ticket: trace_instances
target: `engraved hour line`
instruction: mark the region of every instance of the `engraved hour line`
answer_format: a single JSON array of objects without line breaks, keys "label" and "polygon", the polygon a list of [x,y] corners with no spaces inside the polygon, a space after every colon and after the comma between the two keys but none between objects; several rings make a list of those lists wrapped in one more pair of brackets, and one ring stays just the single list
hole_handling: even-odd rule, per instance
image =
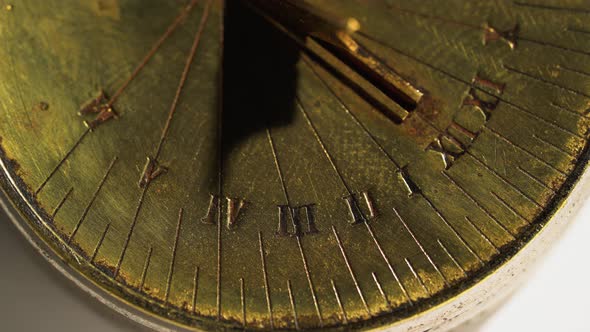
[{"label": "engraved hour line", "polygon": [[517,1],[512,1],[515,6],[527,7],[537,9],[547,10],[560,11],[565,11],[575,13],[590,13],[590,9],[580,8],[567,7],[563,7],[548,5],[529,3]]},{"label": "engraved hour line", "polygon": [[[320,326],[323,326],[323,320],[321,312],[315,291],[314,285],[308,265],[306,256],[305,255],[301,240],[300,235],[296,233],[295,235],[302,260],[304,270],[308,283],[316,312],[319,320]],[[266,128],[267,136],[273,157],[275,165],[280,181],[285,200],[288,206],[291,206],[291,202],[284,179],[282,169],[278,157],[275,145],[272,136],[271,132],[269,128]],[[289,208],[291,215],[292,219],[295,220],[294,210]]]},{"label": "engraved hour line", "polygon": [[149,247],[144,264],[141,275],[140,279],[139,290],[143,290],[147,274],[150,264],[153,251],[153,247]]},{"label": "engraved hour line", "polygon": [[245,291],[244,278],[239,278],[240,290],[240,301],[242,317],[242,325],[245,327],[247,323],[246,309],[245,298]]},{"label": "engraved hour line", "polygon": [[198,294],[199,278],[199,267],[198,265],[195,269],[193,284],[192,301],[192,313],[196,313],[197,298]]},{"label": "engraved hour line", "polygon": [[287,286],[289,298],[294,319],[295,329],[298,330],[300,329],[298,319],[297,309],[294,298],[291,285],[291,281],[287,279]]},{"label": "engraved hour line", "polygon": [[547,141],[540,137],[535,134],[532,134],[533,139],[534,138],[544,145],[546,145],[555,150],[561,154],[572,159],[575,159],[576,157],[572,152],[565,149],[551,142]]},{"label": "engraved hour line", "polygon": [[448,249],[442,242],[440,239],[437,239],[437,242],[439,245],[451,260],[456,267],[461,271],[464,277],[467,277],[467,273],[465,269],[461,266],[457,260]]},{"label": "engraved hour line", "polygon": [[81,135],[74,144],[66,153],[64,156],[52,170],[45,180],[41,183],[39,187],[36,189],[35,194],[39,194],[47,184],[52,177],[56,174],[59,169],[65,162],[73,153],[90,131],[88,127]]},{"label": "engraved hour line", "polygon": [[71,187],[54,209],[51,215],[54,220],[57,214],[63,206],[64,205],[66,201],[72,193],[74,189],[75,188]]},{"label": "engraved hour line", "polygon": [[424,194],[420,196],[422,196],[426,202],[448,228],[450,228],[454,234],[459,240],[464,247],[478,260],[481,265],[485,265],[483,261],[479,254],[478,254],[458,231],[447,219],[442,213],[434,204],[429,197]]},{"label": "engraved hour line", "polygon": [[548,190],[553,194],[557,193],[556,192],[556,190],[548,185],[539,178],[523,168],[519,165],[516,168],[532,180],[542,186]]},{"label": "engraved hour line", "polygon": [[564,69],[564,70],[572,72],[583,76],[590,77],[590,73],[582,71],[582,70],[575,69],[564,65],[558,65],[558,69]]},{"label": "engraved hour line", "polygon": [[274,328],[274,322],[272,310],[272,304],[270,295],[270,291],[268,279],[268,275],[266,266],[266,262],[264,249],[262,237],[262,232],[258,232],[259,243],[259,247],[261,262],[261,267],[266,300],[267,304],[267,309],[269,318],[270,328],[272,331]]},{"label": "engraved hour line", "polygon": [[[219,72],[217,89],[221,92],[218,98],[218,103],[217,142],[217,164],[218,168],[217,173],[217,189],[218,197],[223,197],[223,153],[222,149],[223,141],[223,75],[223,65]],[[222,259],[222,232],[221,217],[222,209],[221,204],[218,204],[217,209],[217,223],[216,238],[217,242],[216,277],[216,305],[217,315],[216,320],[221,321],[221,289]],[[218,27],[220,34],[219,36],[220,40],[221,54],[224,54],[224,15],[221,14]],[[213,0],[208,0],[206,7],[207,13]]]},{"label": "engraved hour line", "polygon": [[336,286],[333,279],[331,279],[330,282],[338,305],[342,315],[342,320],[344,324],[347,324],[348,323],[348,319],[346,313],[346,312],[343,306],[340,295]]},{"label": "engraved hour line", "polygon": [[[339,97],[320,76],[309,62],[306,63],[315,75],[332,94],[340,104],[342,108],[367,135],[378,149],[389,159],[399,172],[403,174],[404,170],[386,150],[381,145],[365,126],[359,121],[357,117],[353,114]],[[307,113],[303,107],[299,99],[297,97],[298,105],[317,139],[333,167],[346,189],[351,192],[343,177],[337,168],[331,156],[328,152]],[[483,262],[479,256],[456,230],[447,220],[434,205],[426,195],[422,194],[422,196],[428,204],[457,237],[462,244],[466,247],[469,252],[473,255],[483,264]],[[365,224],[372,235],[373,233],[369,224],[366,221]]]},{"label": "engraved hour line", "polygon": [[[326,148],[323,142],[311,120],[301,103],[297,96],[297,105],[304,116],[318,143],[344,187],[351,196],[352,192],[337,167],[331,155]],[[379,243],[369,223],[368,222],[364,222],[368,232],[375,243],[387,266],[396,280],[402,291],[409,301],[410,304],[413,304],[405,287],[398,276],[393,267]],[[346,112],[352,115],[347,108],[345,108]],[[362,127],[364,128],[360,122],[356,122]],[[397,166],[396,162],[393,160],[391,161]],[[319,77],[315,71],[313,72]],[[342,101],[340,105],[344,105]],[[371,137],[370,133],[366,131]],[[313,70],[313,67],[309,67]],[[334,93],[334,96],[338,97]],[[352,117],[356,120],[356,117]]]},{"label": "engraved hour line", "polygon": [[509,71],[531,79],[542,83],[548,85],[552,86],[583,97],[590,99],[590,94],[585,93],[556,83],[548,80],[542,77],[539,77],[524,71],[522,69],[518,69],[509,65],[503,64],[503,68]]},{"label": "engraved hour line", "polygon": [[515,215],[524,220],[526,223],[531,224],[532,221],[528,219],[519,212],[514,209],[513,207],[508,204],[508,202],[499,196],[499,195],[492,191],[491,194],[504,206]]},{"label": "engraved hour line", "polygon": [[590,30],[586,30],[581,28],[571,26],[566,28],[567,31],[575,32],[585,34],[590,34]]},{"label": "engraved hour line", "polygon": [[426,286],[424,282],[420,276],[419,276],[410,262],[408,258],[404,258],[404,260],[406,263],[412,274],[422,287],[428,295],[432,296],[433,294]]},{"label": "engraved hour line", "polygon": [[[209,0],[201,18],[193,43],[185,64],[172,104],[157,147],[155,151],[154,159],[153,160],[157,162],[163,144],[167,135],[169,128],[177,107],[179,99],[187,78],[198,47],[203,29],[208,17],[209,10],[209,6],[212,0]],[[123,248],[114,271],[114,278],[117,278],[131,238],[136,225],[148,189],[151,183],[150,178],[144,185],[139,198],[137,207],[131,224],[125,240]],[[149,158],[148,160],[148,167],[149,165]]]},{"label": "engraved hour line", "polygon": [[369,307],[366,301],[356,277],[354,271],[353,271],[344,248],[339,237],[334,225],[332,225],[332,229],[339,248],[343,257],[346,266],[354,283],[356,289],[366,311],[370,315],[372,315]]},{"label": "engraved hour line", "polygon": [[587,117],[588,115],[588,113],[581,113],[564,106],[553,101],[549,103],[551,104],[550,105],[560,110],[562,110],[571,114],[578,117]]},{"label": "engraved hour line", "polygon": [[170,264],[169,266],[169,270],[167,278],[165,296],[165,300],[164,302],[168,303],[171,288],[171,284],[175,265],[178,246],[183,217],[183,210],[181,207],[179,210],[178,220],[175,235],[173,247]]},{"label": "engraved hour line", "polygon": [[464,188],[453,178],[450,175],[447,171],[443,171],[440,173],[444,176],[452,183],[470,200],[482,211],[501,228],[502,228],[514,241],[516,234],[513,232],[506,226],[502,223],[495,217],[479,202],[475,198],[472,194],[468,193],[466,189]]},{"label": "engraved hour line", "polygon": [[387,307],[391,310],[392,308],[391,304],[386,294],[383,289],[383,288],[376,275],[375,272],[371,272],[372,277],[376,285],[378,290],[384,301]]},{"label": "engraved hour line", "polygon": [[[148,53],[134,70],[130,77],[129,77],[115,93],[107,103],[107,107],[112,107],[115,102],[118,98],[130,84],[139,74],[164,43],[172,34],[184,19],[192,10],[199,0],[193,0],[186,8],[173,22],[167,29],[165,33],[161,36]],[[91,130],[90,128],[86,128],[86,129],[70,149],[58,163],[34,193],[39,194],[48,182],[55,174],[61,166],[72,154]]]},{"label": "engraved hour line", "polygon": [[496,254],[499,254],[500,253],[499,249],[491,240],[482,230],[482,229],[475,224],[468,216],[465,216],[465,220],[474,228],[477,230],[484,240],[494,248],[496,252]]},{"label": "engraved hour line", "polygon": [[446,286],[449,287],[450,285],[449,281],[446,278],[442,273],[431,257],[427,252],[423,246],[413,232],[408,226],[401,216],[398,212],[396,208],[393,208],[393,210],[396,215],[406,230],[410,235],[414,241],[418,246],[420,250],[427,259],[431,265],[442,279]]},{"label": "engraved hour line", "polygon": [[84,210],[81,216],[67,240],[67,243],[70,244],[77,233],[80,227],[86,218],[91,208],[99,194],[110,174],[112,170],[118,159],[118,157],[115,157],[108,166],[107,170],[102,178],[99,183],[90,200]]},{"label": "engraved hour line", "polygon": [[94,262],[98,253],[99,250],[102,245],[103,242],[109,229],[110,229],[111,225],[109,222],[105,227],[105,228],[100,237],[94,250],[93,251],[90,261],[91,264],[94,264]]}]

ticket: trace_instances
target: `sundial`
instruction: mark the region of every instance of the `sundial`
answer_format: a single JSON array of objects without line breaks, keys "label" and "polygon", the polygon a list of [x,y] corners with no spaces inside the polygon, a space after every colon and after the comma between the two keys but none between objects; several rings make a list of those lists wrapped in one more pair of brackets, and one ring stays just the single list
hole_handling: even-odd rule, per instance
[{"label": "sundial", "polygon": [[585,1],[528,0],[514,1],[208,0],[83,0],[49,1],[20,0],[3,3],[0,13],[0,178],[5,200],[28,238],[47,247],[48,257],[83,288],[126,315],[159,330],[311,330],[388,329],[410,331],[449,328],[463,322],[515,286],[515,278],[543,246],[553,241],[582,192],[590,124],[590,5]]}]

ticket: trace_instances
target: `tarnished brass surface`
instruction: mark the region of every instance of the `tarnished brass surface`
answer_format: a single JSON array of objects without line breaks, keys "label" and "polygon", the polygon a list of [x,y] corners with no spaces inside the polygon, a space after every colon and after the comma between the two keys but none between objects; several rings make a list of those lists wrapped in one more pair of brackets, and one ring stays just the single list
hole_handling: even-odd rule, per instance
[{"label": "tarnished brass surface", "polygon": [[[466,293],[475,293],[551,220],[585,169],[590,123],[590,3],[580,0],[473,1],[239,0],[69,0],[53,1],[17,0],[3,3],[0,12],[0,183],[7,196],[35,233],[69,265],[104,292],[177,327],[192,329],[345,329],[393,328]],[[445,323],[441,321],[413,328],[419,331]]]}]

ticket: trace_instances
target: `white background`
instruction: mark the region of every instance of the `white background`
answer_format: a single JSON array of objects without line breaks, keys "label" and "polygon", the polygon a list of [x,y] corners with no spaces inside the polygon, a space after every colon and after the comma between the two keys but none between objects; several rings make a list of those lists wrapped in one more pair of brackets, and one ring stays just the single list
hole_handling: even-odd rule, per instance
[{"label": "white background", "polygon": [[[109,332],[146,331],[133,323],[119,316],[78,289],[56,271],[29,245],[6,217],[0,213],[0,331],[31,332],[37,331],[54,332],[82,331],[89,332]],[[470,331],[481,332],[531,331],[563,332],[590,331],[590,199],[561,238],[535,268],[522,288],[489,319],[475,329],[470,327]]]}]

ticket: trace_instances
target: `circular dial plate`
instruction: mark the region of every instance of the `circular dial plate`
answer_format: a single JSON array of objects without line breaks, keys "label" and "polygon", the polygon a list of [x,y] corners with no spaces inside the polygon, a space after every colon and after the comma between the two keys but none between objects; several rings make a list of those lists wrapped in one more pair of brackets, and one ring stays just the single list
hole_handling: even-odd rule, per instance
[{"label": "circular dial plate", "polygon": [[[359,44],[373,62],[373,67],[362,66],[339,46],[317,36],[324,16],[310,28],[289,24],[258,2],[186,1],[102,0],[47,2],[23,1],[2,8],[0,27],[0,129],[3,185],[43,239],[77,270],[112,294],[155,315],[190,327],[305,328],[384,325],[419,313],[453,296],[494,270],[545,224],[582,169],[588,136],[590,28],[584,1],[446,1],[443,7],[439,1],[340,1],[308,0],[309,7],[337,18],[355,18],[361,25],[357,32],[328,27]],[[385,90],[379,67],[401,79],[419,98]]]}]

